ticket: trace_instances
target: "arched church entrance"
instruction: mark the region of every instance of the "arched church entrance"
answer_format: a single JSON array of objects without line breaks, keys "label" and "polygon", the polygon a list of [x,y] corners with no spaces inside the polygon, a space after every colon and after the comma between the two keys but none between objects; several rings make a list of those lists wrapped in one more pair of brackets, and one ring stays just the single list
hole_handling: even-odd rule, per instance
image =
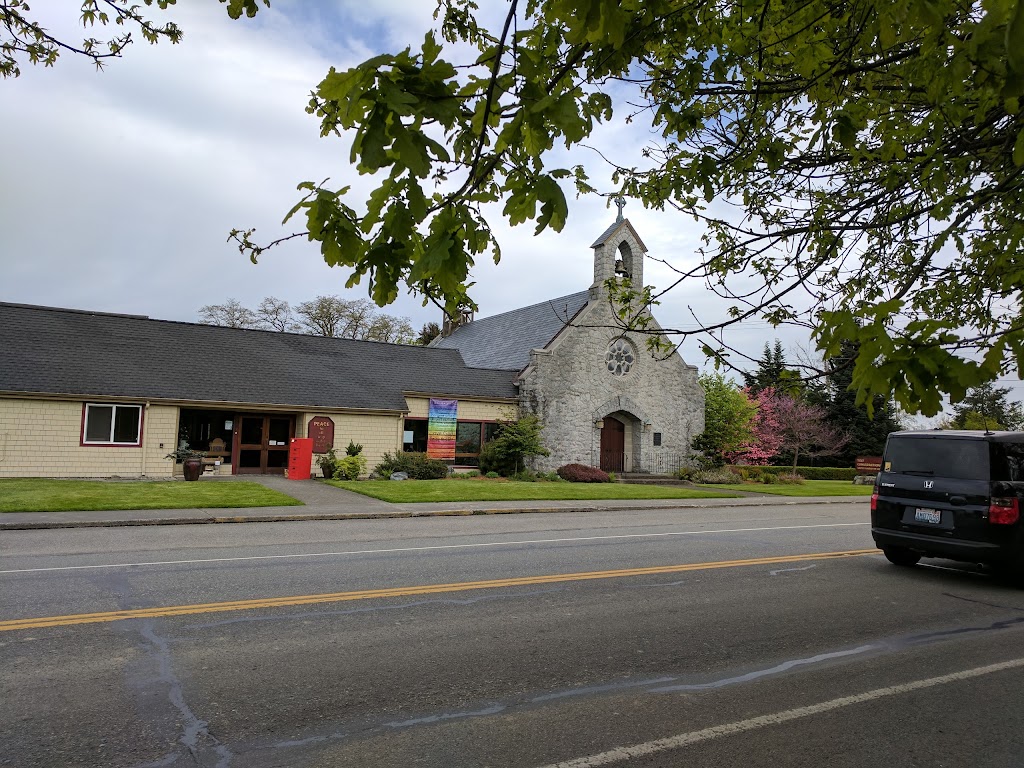
[{"label": "arched church entrance", "polygon": [[600,468],[605,471],[623,472],[625,465],[625,423],[609,416],[603,420],[604,424],[600,431]]}]

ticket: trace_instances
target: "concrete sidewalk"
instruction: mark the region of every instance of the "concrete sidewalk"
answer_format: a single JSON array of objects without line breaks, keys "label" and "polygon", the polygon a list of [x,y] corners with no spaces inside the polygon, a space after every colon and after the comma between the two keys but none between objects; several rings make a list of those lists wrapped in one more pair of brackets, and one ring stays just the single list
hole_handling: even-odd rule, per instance
[{"label": "concrete sidewalk", "polygon": [[[379,519],[438,516],[617,511],[653,509],[690,509],[694,508],[839,504],[868,504],[868,497],[791,497],[750,494],[734,498],[627,500],[602,500],[455,502],[393,504],[313,481],[291,481],[277,476],[248,476],[242,479],[258,482],[302,501],[305,506],[210,509],[137,510],[7,513],[0,515],[0,531],[62,528],[267,522],[283,522],[313,520]],[[234,482],[235,478],[211,479],[204,482]]]}]

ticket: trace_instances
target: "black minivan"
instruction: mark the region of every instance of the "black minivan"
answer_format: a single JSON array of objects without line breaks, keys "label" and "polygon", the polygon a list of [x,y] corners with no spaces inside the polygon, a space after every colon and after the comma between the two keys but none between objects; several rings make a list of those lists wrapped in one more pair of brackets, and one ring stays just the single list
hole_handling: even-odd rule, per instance
[{"label": "black minivan", "polygon": [[889,435],[871,499],[872,536],[889,561],[902,567],[916,564],[923,557],[936,557],[990,565],[1007,576],[1019,579],[1024,575],[1024,529],[1021,522],[1021,498],[1024,494],[1024,432],[995,432],[936,430],[894,432]]}]

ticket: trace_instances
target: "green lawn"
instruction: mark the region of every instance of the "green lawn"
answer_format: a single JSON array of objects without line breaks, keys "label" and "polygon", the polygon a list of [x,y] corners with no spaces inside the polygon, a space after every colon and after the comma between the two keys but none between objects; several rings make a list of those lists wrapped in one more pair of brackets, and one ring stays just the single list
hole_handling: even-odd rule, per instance
[{"label": "green lawn", "polygon": [[152,482],[142,481],[120,482],[76,480],[27,479],[0,479],[0,512],[79,511],[139,509],[229,508],[301,505],[298,500],[254,482],[203,482],[166,481]]},{"label": "green lawn", "polygon": [[820,496],[870,496],[873,490],[871,485],[855,485],[849,481],[817,480],[809,480],[799,485],[748,483],[700,486],[704,488],[711,488],[729,490],[735,490],[775,495],[801,497]]},{"label": "green lawn", "polygon": [[470,479],[447,479],[443,480],[379,481],[324,481],[331,485],[393,503],[483,501],[591,500],[606,499],[682,499],[734,497],[726,488],[721,492],[698,489],[611,483],[523,482]]}]

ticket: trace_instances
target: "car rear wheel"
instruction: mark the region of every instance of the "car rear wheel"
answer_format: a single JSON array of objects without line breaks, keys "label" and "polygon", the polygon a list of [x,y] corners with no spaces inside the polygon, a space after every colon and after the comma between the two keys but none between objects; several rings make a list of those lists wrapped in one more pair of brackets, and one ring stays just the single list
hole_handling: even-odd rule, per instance
[{"label": "car rear wheel", "polygon": [[916,565],[921,558],[920,554],[904,547],[889,546],[883,548],[883,554],[890,562],[898,566],[909,567]]}]

